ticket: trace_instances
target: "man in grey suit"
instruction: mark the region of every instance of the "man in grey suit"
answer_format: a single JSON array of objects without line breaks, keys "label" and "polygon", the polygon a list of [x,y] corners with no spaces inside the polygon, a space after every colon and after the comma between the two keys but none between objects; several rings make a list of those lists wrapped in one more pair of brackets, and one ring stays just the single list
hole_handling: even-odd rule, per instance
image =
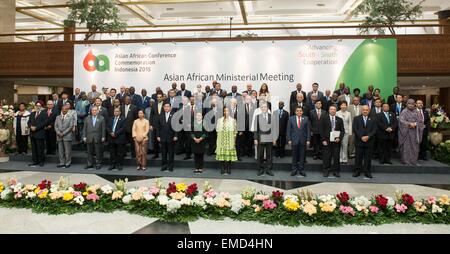
[{"label": "man in grey suit", "polygon": [[88,152],[87,163],[85,169],[94,168],[94,153],[95,151],[96,159],[95,167],[97,170],[101,169],[102,160],[103,154],[103,144],[105,141],[106,131],[105,124],[105,120],[102,116],[98,114],[98,107],[94,106],[91,110],[91,114],[85,119],[83,134],[83,140],[87,145],[87,154]]},{"label": "man in grey suit", "polygon": [[73,127],[75,124],[75,119],[67,114],[69,109],[69,105],[63,105],[62,108],[61,114],[56,117],[54,128],[57,136],[57,140],[59,157],[59,163],[58,168],[69,168],[71,164],[71,157],[73,134]]},{"label": "man in grey suit", "polygon": [[289,119],[287,127],[287,138],[288,142],[292,147],[292,167],[291,176],[295,176],[297,173],[301,176],[305,177],[304,166],[305,162],[306,150],[307,145],[309,145],[310,141],[310,126],[309,121],[307,117],[303,116],[303,108],[298,105],[295,109],[295,115],[291,116]]},{"label": "man in grey suit", "polygon": [[[311,97],[313,94],[316,95],[318,101],[319,100],[323,100],[321,99],[325,96],[324,95],[322,91],[319,91],[319,84],[317,83],[313,83],[312,86],[312,91],[308,92],[307,97],[307,103],[314,103],[314,101],[312,101]],[[305,111],[304,113],[306,113]]]}]

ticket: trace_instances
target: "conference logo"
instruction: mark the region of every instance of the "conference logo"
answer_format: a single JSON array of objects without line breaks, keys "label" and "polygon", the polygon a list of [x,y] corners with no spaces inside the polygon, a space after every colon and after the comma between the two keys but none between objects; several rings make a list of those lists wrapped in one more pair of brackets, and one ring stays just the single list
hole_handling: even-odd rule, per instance
[{"label": "conference logo", "polygon": [[109,71],[110,67],[109,66],[109,58],[105,55],[101,54],[96,56],[92,53],[92,50],[90,50],[83,60],[83,65],[86,71],[92,72],[95,71],[103,72],[105,71]]}]

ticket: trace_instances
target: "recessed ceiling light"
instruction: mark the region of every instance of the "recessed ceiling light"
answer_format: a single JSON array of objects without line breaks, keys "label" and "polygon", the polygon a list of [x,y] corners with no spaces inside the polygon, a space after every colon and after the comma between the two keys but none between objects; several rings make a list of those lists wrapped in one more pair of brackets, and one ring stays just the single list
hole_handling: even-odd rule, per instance
[{"label": "recessed ceiling light", "polygon": [[170,8],[166,8],[166,11],[173,11],[175,9],[171,7]]},{"label": "recessed ceiling light", "polygon": [[422,85],[423,88],[427,87],[425,86],[427,85]]},{"label": "recessed ceiling light", "polygon": [[324,7],[326,5],[322,3],[320,3],[315,4],[319,7]]}]

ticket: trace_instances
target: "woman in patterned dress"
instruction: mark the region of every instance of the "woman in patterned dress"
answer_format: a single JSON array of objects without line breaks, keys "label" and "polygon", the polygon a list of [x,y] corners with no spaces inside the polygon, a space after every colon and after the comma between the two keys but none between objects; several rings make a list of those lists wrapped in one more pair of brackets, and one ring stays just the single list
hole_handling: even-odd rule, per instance
[{"label": "woman in patterned dress", "polygon": [[237,131],[236,120],[229,115],[229,109],[225,107],[223,111],[223,117],[219,119],[216,126],[217,138],[216,156],[216,160],[221,161],[221,174],[231,174],[231,161],[237,161],[237,156],[235,143]]}]

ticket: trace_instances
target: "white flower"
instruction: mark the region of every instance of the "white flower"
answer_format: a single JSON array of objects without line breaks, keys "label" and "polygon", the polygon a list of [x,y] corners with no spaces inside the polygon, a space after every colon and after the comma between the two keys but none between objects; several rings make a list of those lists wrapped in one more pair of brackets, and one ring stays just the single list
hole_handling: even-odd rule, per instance
[{"label": "white flower", "polygon": [[31,199],[37,196],[36,195],[34,192],[28,192],[26,196],[27,199]]},{"label": "white flower", "polygon": [[169,200],[170,199],[166,196],[161,196],[160,194],[157,199],[159,204],[163,206],[166,206]]},{"label": "white flower", "polygon": [[58,187],[60,187],[56,184],[52,183],[49,190],[50,193],[57,192],[58,191]]},{"label": "white flower", "polygon": [[333,195],[321,195],[317,198],[324,203],[330,202],[334,203],[335,201],[335,196]]},{"label": "white flower", "polygon": [[131,188],[127,190],[126,193],[129,194],[134,194],[132,193],[136,192],[136,188]]},{"label": "white flower", "polygon": [[69,192],[74,192],[75,191],[73,187],[68,187],[67,190]]},{"label": "white flower", "polygon": [[145,191],[144,193],[143,191],[143,198],[147,201],[149,201],[155,199],[155,198],[152,194],[151,195],[149,191]]},{"label": "white flower", "polygon": [[11,189],[7,188],[5,189],[1,192],[0,197],[1,199],[6,200],[8,198],[8,194],[12,193],[11,192]]},{"label": "white flower", "polygon": [[23,186],[22,187],[22,183],[17,183],[16,185],[12,185],[11,188],[12,188],[14,193],[16,193],[22,190]]},{"label": "white flower", "polygon": [[170,212],[176,212],[180,207],[181,209],[181,202],[177,200],[173,199],[170,199],[167,203],[167,211]]},{"label": "white flower", "polygon": [[394,206],[395,204],[395,200],[391,197],[385,197],[388,199],[387,206]]},{"label": "white flower", "polygon": [[293,201],[298,202],[298,197],[296,195],[288,194],[284,196],[284,200],[285,200],[289,199]]},{"label": "white flower", "polygon": [[127,195],[122,198],[122,202],[126,204],[130,203],[131,199],[132,199],[131,196],[132,195]]},{"label": "white flower", "polygon": [[194,197],[192,201],[194,205],[203,207],[204,205],[205,207],[205,201],[202,195],[203,194],[198,194],[198,195]]},{"label": "white flower", "polygon": [[363,196],[358,196],[360,197],[355,197],[354,199],[350,201],[351,204],[355,206],[355,208],[359,211],[363,211],[367,209],[371,204],[371,202],[367,197]]},{"label": "white flower", "polygon": [[103,193],[108,195],[112,193],[113,189],[110,185],[103,185],[105,186],[101,187],[101,190]]},{"label": "white flower", "polygon": [[77,196],[73,199],[75,203],[80,204],[78,205],[83,205],[84,201],[84,197],[82,195],[78,195],[80,196]]},{"label": "white flower", "polygon": [[182,198],[180,201],[181,205],[191,206],[189,205],[191,205],[191,201],[192,201],[190,198],[186,197]]},{"label": "white flower", "polygon": [[433,204],[432,207],[432,213],[442,213],[443,209],[437,205],[435,204]]},{"label": "white flower", "polygon": [[242,197],[241,195],[238,194],[230,196],[231,208],[231,209],[234,213],[238,214],[241,209],[243,208]]},{"label": "white flower", "polygon": [[215,203],[215,199],[211,197],[209,197],[205,199],[205,202],[210,205],[214,205]]}]

